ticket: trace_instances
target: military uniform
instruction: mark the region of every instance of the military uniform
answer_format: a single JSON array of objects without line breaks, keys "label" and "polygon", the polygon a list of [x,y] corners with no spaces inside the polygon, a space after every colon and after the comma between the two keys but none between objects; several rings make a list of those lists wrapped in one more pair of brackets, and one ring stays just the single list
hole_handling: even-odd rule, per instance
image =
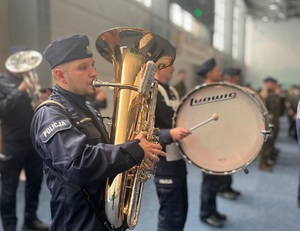
[{"label": "military uniform", "polygon": [[[280,106],[280,99],[278,95],[276,95],[273,89],[263,89],[260,93],[260,95],[269,113],[269,118],[270,124],[272,124],[273,125],[272,132],[271,136],[269,137],[268,138],[262,147],[259,154],[259,168],[263,170],[271,171],[272,166],[277,158],[277,154],[278,154],[275,148],[275,144],[279,129]],[[276,82],[276,80],[270,77],[269,77],[264,80],[264,82]]]},{"label": "military uniform", "polygon": [[[175,153],[171,153],[167,151],[167,156],[174,155],[174,158],[168,160],[164,157],[160,157],[160,160],[157,164],[155,179],[156,188],[160,206],[158,220],[158,231],[183,231],[187,215],[188,204],[187,185],[187,172],[185,160],[180,156]],[[157,100],[155,114],[155,127],[160,128],[159,141],[165,151],[173,141],[170,135],[170,130],[172,127],[172,120],[175,108],[178,106],[179,102],[178,95],[176,95],[176,91],[171,88],[166,84],[158,83],[160,84]]]},{"label": "military uniform", "polygon": [[180,80],[179,82],[174,85],[174,87],[177,91],[179,95],[180,99],[186,94],[187,90],[186,91],[186,86],[183,80]]},{"label": "military uniform", "polygon": [[[299,101],[297,109],[296,124],[297,135],[298,139],[298,145],[300,150],[300,101]],[[298,191],[298,206],[300,209],[300,174],[299,176]]]},{"label": "military uniform", "polygon": [[16,210],[16,193],[18,185],[20,172],[24,168],[26,173],[25,196],[25,213],[24,222],[30,222],[37,219],[36,213],[38,205],[38,198],[41,186],[43,175],[42,166],[42,161],[35,151],[31,142],[29,133],[31,120],[33,115],[33,109],[31,105],[31,101],[26,92],[22,93],[17,88],[24,79],[14,76],[7,71],[1,79],[0,77],[0,116],[2,123],[2,152],[4,156],[0,162],[2,188],[1,197],[1,217],[4,230],[16,230],[17,223]]}]

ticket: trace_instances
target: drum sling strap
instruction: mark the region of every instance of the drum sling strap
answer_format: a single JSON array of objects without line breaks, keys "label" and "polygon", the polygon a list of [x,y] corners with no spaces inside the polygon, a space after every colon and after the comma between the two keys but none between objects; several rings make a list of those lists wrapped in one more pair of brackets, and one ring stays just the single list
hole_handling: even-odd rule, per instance
[{"label": "drum sling strap", "polygon": [[[66,180],[62,174],[55,170],[50,161],[49,162],[44,160],[45,165],[46,164],[50,171],[52,173],[65,184],[70,186],[74,189],[79,191],[87,200],[92,209],[94,210],[95,214],[98,218],[109,231],[125,231],[127,228],[125,224],[123,222],[122,226],[116,229],[108,220],[107,218],[104,210],[100,209],[93,197],[85,187],[81,187],[75,184],[71,183]],[[52,100],[47,100],[43,102],[35,109],[35,112],[39,109],[44,106],[48,106],[55,105],[61,108],[73,124],[74,125],[72,116],[69,112],[63,105],[56,101]]]}]

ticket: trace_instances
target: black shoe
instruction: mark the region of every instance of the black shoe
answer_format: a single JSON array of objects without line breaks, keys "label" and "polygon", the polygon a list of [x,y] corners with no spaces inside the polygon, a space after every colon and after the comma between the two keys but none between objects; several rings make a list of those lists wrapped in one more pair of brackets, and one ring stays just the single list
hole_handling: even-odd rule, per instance
[{"label": "black shoe", "polygon": [[267,159],[269,160],[266,160],[266,164],[269,166],[274,166],[275,165],[275,161],[271,159]]},{"label": "black shoe", "polygon": [[212,215],[206,218],[201,218],[201,221],[211,226],[215,227],[220,228],[224,226],[224,221],[220,219],[215,215]]},{"label": "black shoe", "polygon": [[49,225],[37,219],[36,220],[32,220],[34,221],[24,223],[23,228],[22,226],[22,230],[38,230],[40,231],[49,230]]},{"label": "black shoe", "polygon": [[232,193],[233,192],[238,196],[242,195],[241,194],[241,192],[233,189],[231,188]]},{"label": "black shoe", "polygon": [[220,192],[217,194],[226,199],[233,200],[237,199],[237,197],[241,194],[234,191],[223,191],[225,192]]},{"label": "black shoe", "polygon": [[220,213],[217,211],[214,215],[219,219],[223,221],[226,221],[227,220],[227,216],[224,214]]}]

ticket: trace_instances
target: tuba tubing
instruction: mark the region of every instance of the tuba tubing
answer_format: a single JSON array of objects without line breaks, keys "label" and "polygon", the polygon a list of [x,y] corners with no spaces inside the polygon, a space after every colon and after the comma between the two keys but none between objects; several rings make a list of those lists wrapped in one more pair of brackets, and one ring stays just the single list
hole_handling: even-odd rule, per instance
[{"label": "tuba tubing", "polygon": [[[114,28],[102,33],[96,40],[96,48],[100,55],[109,62],[113,64],[115,75],[115,81],[111,83],[95,80],[93,84],[95,88],[105,86],[114,88],[114,95],[113,97],[114,105],[110,138],[113,144],[120,144],[133,139],[140,132],[146,133],[147,140],[151,142],[157,142],[158,138],[153,134],[155,130],[154,125],[154,112],[156,104],[157,85],[154,80],[154,76],[156,69],[162,69],[168,66],[174,62],[176,54],[175,49],[168,41],[160,36],[149,31],[136,28]],[[105,213],[112,230],[134,229],[137,225],[141,202],[144,184],[155,172],[155,169],[149,168],[143,161],[139,166],[135,166],[113,178],[107,178],[105,197]]]}]

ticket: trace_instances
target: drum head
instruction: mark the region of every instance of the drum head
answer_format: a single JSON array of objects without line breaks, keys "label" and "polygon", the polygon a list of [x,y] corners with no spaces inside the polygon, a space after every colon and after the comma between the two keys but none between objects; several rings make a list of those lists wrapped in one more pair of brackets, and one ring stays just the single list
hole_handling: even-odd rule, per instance
[{"label": "drum head", "polygon": [[192,130],[192,134],[180,141],[178,144],[185,157],[193,164],[205,172],[220,175],[232,173],[245,167],[252,162],[259,152],[264,142],[264,136],[261,132],[266,130],[265,123],[265,119],[263,113],[264,109],[258,104],[254,94],[250,94],[246,89],[234,85],[222,83],[217,84],[203,85],[189,93],[182,101],[174,117],[174,127],[192,128],[204,121],[207,121],[214,114],[218,114],[218,119],[210,121],[204,125]]}]

